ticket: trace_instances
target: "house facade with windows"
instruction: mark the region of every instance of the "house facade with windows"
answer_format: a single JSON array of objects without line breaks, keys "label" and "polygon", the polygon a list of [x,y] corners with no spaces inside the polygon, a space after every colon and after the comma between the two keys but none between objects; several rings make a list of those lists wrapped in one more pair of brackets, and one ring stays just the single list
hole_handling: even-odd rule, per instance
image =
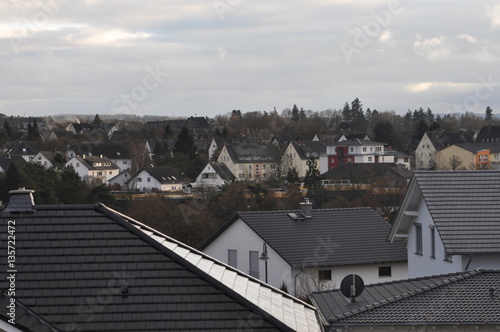
[{"label": "house facade with windows", "polygon": [[472,136],[467,132],[463,130],[451,132],[440,130],[435,131],[427,131],[422,137],[415,151],[415,169],[428,169],[435,168],[437,163],[443,162],[439,159],[436,153],[452,145],[460,143],[473,143],[474,141]]},{"label": "house facade with windows", "polygon": [[192,185],[193,188],[212,188],[216,190],[220,190],[220,188],[229,183],[235,178],[234,176],[224,163],[220,163],[210,162],[205,167],[200,173],[197,177],[195,181]]},{"label": "house facade with windows", "polygon": [[286,287],[290,294],[303,296],[314,290],[338,288],[341,280],[347,275],[354,273],[361,275],[366,281],[375,282],[407,278],[406,250],[401,243],[390,243],[385,240],[391,225],[370,208],[338,209],[312,209],[312,204],[307,202],[301,203],[301,210],[254,212],[239,212],[210,237],[200,248],[204,252],[277,288]]},{"label": "house facade with windows", "polygon": [[177,172],[170,167],[165,166],[163,167],[151,167],[142,169],[133,177],[129,181],[137,190],[147,192],[181,192],[183,189],[183,180],[182,175]]},{"label": "house facade with windows", "polygon": [[83,155],[82,157],[76,156],[73,157],[64,165],[68,167],[73,167],[78,174],[82,180],[89,180],[96,179],[102,182],[107,184],[110,179],[116,176],[120,173],[119,167],[113,163],[110,159],[104,156],[89,156]]},{"label": "house facade with windows", "polygon": [[116,166],[118,166],[121,172],[132,169],[132,156],[129,147],[121,143],[109,142],[83,142],[72,146],[66,151],[67,158],[71,158],[75,156],[104,156],[111,160]]},{"label": "house facade with windows", "polygon": [[235,177],[237,181],[256,181],[265,180],[275,175],[276,171],[276,160],[277,156],[273,153],[273,147],[267,145],[263,145],[255,143],[244,143],[240,144],[228,144],[224,145],[218,157],[217,162],[220,163],[224,163]]},{"label": "house facade with windows", "polygon": [[500,269],[500,232],[500,171],[416,171],[413,175],[388,236],[388,241],[404,243],[407,247],[408,271],[410,277],[459,272],[480,268]]},{"label": "house facade with windows", "polygon": [[326,165],[327,168],[325,172],[331,169],[345,164],[354,163],[394,163],[395,161],[394,152],[386,152],[384,143],[358,139],[353,139],[349,140],[345,140],[334,143],[330,143],[326,145],[326,155],[320,158],[320,165]]},{"label": "house facade with windows", "polygon": [[316,159],[316,167],[319,169],[320,173],[324,173],[327,166],[320,163],[320,160],[325,160],[325,158],[321,159],[321,157],[326,157],[326,147],[323,143],[316,141],[291,141],[288,145],[282,157],[281,162],[283,166],[283,174],[286,175],[288,171],[293,168],[297,171],[299,178],[303,179],[308,171],[307,161],[311,158]]},{"label": "house facade with windows", "polygon": [[450,146],[436,153],[436,163],[439,169],[451,169],[458,166],[456,169],[476,170],[496,170],[500,169],[500,143],[462,143]]}]

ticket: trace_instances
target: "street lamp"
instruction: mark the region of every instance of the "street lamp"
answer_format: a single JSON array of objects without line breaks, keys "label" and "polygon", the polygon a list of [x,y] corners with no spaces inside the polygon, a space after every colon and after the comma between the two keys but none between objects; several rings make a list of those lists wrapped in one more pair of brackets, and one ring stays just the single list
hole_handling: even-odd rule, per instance
[{"label": "street lamp", "polygon": [[265,282],[268,283],[268,273],[267,262],[269,259],[269,257],[267,251],[267,246],[265,242],[263,244],[263,251],[259,259],[264,261],[265,263]]}]

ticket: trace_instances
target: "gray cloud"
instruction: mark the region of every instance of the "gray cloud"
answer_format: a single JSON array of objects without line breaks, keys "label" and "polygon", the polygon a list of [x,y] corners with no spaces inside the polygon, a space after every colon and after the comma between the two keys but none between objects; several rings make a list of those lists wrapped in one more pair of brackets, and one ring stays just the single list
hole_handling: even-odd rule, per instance
[{"label": "gray cloud", "polygon": [[[317,111],[341,107],[358,96],[366,107],[405,113],[408,108],[429,107],[438,113],[466,110],[482,113],[488,104],[496,111],[500,109],[500,47],[497,42],[500,31],[500,8],[494,1],[331,1],[264,1],[230,0],[198,1],[37,0],[27,5],[21,0],[3,0],[0,5],[0,112],[8,114],[110,113],[116,110],[113,103],[127,94],[134,105],[120,108],[137,114],[194,115],[213,116],[237,109],[244,111],[281,109],[295,105]],[[147,79],[148,67],[170,73],[156,85]]]}]

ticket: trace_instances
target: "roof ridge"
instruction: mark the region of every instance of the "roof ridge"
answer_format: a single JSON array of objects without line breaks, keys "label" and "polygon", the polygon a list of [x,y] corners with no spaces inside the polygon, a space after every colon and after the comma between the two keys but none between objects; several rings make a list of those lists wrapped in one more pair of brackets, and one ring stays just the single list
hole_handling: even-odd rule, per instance
[{"label": "roof ridge", "polygon": [[[216,288],[220,285],[225,288],[228,294],[232,293],[242,301],[248,303],[261,311],[264,316],[281,324],[289,328],[294,328],[287,320],[277,316],[272,310],[272,305],[267,309],[262,307],[260,301],[253,301],[245,296],[236,289],[223,281],[222,276],[219,280],[213,275],[206,271],[201,267],[194,263],[194,261],[199,262],[203,259],[210,261],[239,276],[248,279],[256,284],[282,296],[307,309],[312,311],[317,318],[317,309],[313,306],[277,288],[247,274],[227,264],[169,236],[147,225],[106,206],[101,203],[96,203],[96,210],[121,223],[125,223],[131,227],[130,232],[140,232],[140,237],[147,241],[152,241],[157,244],[159,250],[163,251],[169,256],[173,255],[181,261],[186,264],[189,269],[197,271],[198,276],[205,279]],[[236,277],[233,285],[237,284]],[[176,251],[175,246],[181,249]],[[199,256],[194,258],[192,254]],[[154,236],[160,238],[155,240]],[[159,239],[163,239],[162,243]],[[163,242],[170,242],[166,244]],[[183,252],[182,256],[180,252]]]},{"label": "roof ridge", "polygon": [[[295,209],[282,210],[262,211],[238,211],[237,214],[256,214],[277,213],[283,213],[300,211],[300,207]],[[333,211],[354,210],[362,210],[369,209],[373,211],[375,211],[370,207],[349,207],[345,208],[328,208],[318,209],[314,209],[312,210],[318,212],[325,211]]]},{"label": "roof ridge", "polygon": [[[330,322],[336,321],[345,318],[380,307],[387,304],[399,301],[417,294],[423,293],[437,288],[475,276],[484,272],[484,268],[479,268],[475,270],[456,273],[440,275],[436,275],[425,277],[421,277],[402,280],[396,282],[411,281],[415,281],[434,278],[441,276],[448,276],[450,277],[441,281],[433,282],[432,285],[426,285],[407,292],[402,293],[371,304],[368,304],[352,310],[346,313],[340,314],[327,319]],[[385,282],[379,285],[387,284]],[[372,286],[378,285],[376,283]]]}]

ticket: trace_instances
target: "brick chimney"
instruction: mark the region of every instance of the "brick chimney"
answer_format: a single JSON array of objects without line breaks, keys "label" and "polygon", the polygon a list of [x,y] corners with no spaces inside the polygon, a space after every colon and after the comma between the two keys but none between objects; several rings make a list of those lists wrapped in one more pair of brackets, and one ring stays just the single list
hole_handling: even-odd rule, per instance
[{"label": "brick chimney", "polygon": [[4,211],[9,212],[16,212],[18,213],[34,211],[35,202],[34,201],[33,194],[34,190],[26,190],[23,186],[17,190],[13,190],[9,191],[9,200]]},{"label": "brick chimney", "polygon": [[306,197],[305,199],[304,197],[304,202],[302,202],[300,203],[301,213],[306,219],[312,218],[312,208],[313,204],[308,200],[310,199]]}]

